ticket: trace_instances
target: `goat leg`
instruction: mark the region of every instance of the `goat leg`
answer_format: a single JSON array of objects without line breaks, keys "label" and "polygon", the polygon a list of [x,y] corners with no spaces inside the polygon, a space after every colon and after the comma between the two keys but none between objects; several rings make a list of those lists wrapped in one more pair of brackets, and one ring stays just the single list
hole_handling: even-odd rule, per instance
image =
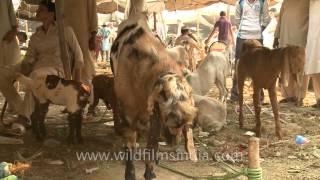
[{"label": "goat leg", "polygon": [[113,105],[112,108],[113,116],[114,124],[114,128],[115,134],[120,135],[121,135],[122,131],[121,133],[121,124],[120,120],[119,113],[117,105]]},{"label": "goat leg", "polygon": [[135,167],[133,161],[133,149],[131,149],[127,147],[126,146],[126,151],[125,149],[126,154],[125,167],[126,165],[125,172],[125,180],[134,180],[136,179],[135,174]]},{"label": "goat leg", "polygon": [[125,137],[127,142],[125,150],[126,155],[125,160],[125,180],[136,180],[135,171],[135,167],[133,162],[135,146],[136,146],[136,140],[137,134],[136,132],[131,130],[132,129],[127,129],[129,130],[125,130]]},{"label": "goat leg", "polygon": [[219,73],[218,77],[217,75],[216,86],[218,87],[219,91],[219,99],[222,101],[220,102],[225,102],[226,98],[228,94],[226,86],[225,78],[223,74],[221,73]]},{"label": "goat leg", "polygon": [[48,109],[49,103],[45,103],[41,104],[40,103],[36,98],[34,98],[35,102],[35,107],[34,111],[31,116],[31,120],[33,132],[35,133],[37,140],[41,140],[40,141],[44,139],[46,135],[46,130],[44,122],[46,115],[48,111]]},{"label": "goat leg", "polygon": [[48,102],[40,104],[39,105],[39,132],[41,137],[39,138],[44,139],[46,137],[47,133],[45,125],[45,118],[47,114],[48,110],[49,104]]},{"label": "goat leg", "polygon": [[78,143],[82,144],[83,142],[83,138],[81,134],[82,125],[83,111],[81,108],[80,110],[76,112],[75,116],[76,132],[76,136]]},{"label": "goat leg", "polygon": [[244,83],[244,79],[240,73],[238,76],[238,96],[239,100],[238,98],[239,102],[239,124],[240,128],[243,128],[243,93]]},{"label": "goat leg", "polygon": [[256,135],[257,137],[261,137],[261,121],[260,116],[261,110],[261,106],[260,102],[261,104],[260,98],[261,88],[255,88],[254,86],[253,101],[255,111],[255,115],[256,129],[255,127]]},{"label": "goat leg", "polygon": [[75,114],[73,113],[69,113],[68,117],[69,127],[69,134],[67,140],[68,143],[74,143],[74,137],[76,125],[75,126],[76,121]]},{"label": "goat leg", "polygon": [[88,112],[87,114],[90,115],[94,115],[96,114],[95,110],[97,105],[98,105],[99,101],[98,92],[97,93],[95,89],[94,88],[93,99],[93,103],[89,105]]},{"label": "goat leg", "polygon": [[276,91],[275,87],[271,88],[273,89],[268,89],[269,96],[272,107],[273,112],[275,120],[275,124],[276,134],[279,139],[282,139],[282,136],[280,123],[279,119],[278,104],[277,100]]},{"label": "goat leg", "polygon": [[154,173],[153,162],[153,161],[157,161],[156,157],[156,153],[158,150],[158,142],[160,135],[161,128],[160,115],[160,108],[158,103],[156,103],[153,112],[153,114],[150,119],[151,120],[150,124],[149,137],[148,135],[147,149],[150,153],[148,158],[145,159],[146,168],[145,171],[144,176],[146,180],[151,180],[154,178],[156,178],[156,174]]}]

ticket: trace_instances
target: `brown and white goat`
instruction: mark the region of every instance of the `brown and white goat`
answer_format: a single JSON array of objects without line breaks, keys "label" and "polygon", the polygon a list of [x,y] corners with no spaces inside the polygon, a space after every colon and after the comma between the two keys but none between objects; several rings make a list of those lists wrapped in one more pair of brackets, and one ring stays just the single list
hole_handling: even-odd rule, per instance
[{"label": "brown and white goat", "polygon": [[276,90],[276,83],[280,73],[281,73],[280,81],[284,86],[288,86],[288,79],[290,75],[296,80],[299,85],[301,85],[299,76],[303,73],[305,58],[305,52],[304,48],[290,45],[284,48],[272,49],[262,47],[258,41],[252,40],[246,40],[242,47],[241,54],[237,69],[239,96],[239,107],[240,105],[239,123],[241,129],[243,126],[243,92],[244,82],[247,77],[251,78],[253,83],[253,101],[255,112],[256,129],[255,129],[257,137],[261,137],[261,123],[260,116],[261,108],[259,98],[260,100],[260,91],[264,88],[268,90],[269,96],[274,114],[276,134],[280,139],[282,137],[279,119],[278,106]]},{"label": "brown and white goat", "polygon": [[82,120],[84,109],[88,101],[90,94],[90,88],[82,83],[71,80],[66,80],[55,75],[40,76],[36,79],[32,79],[21,74],[17,74],[17,80],[23,84],[32,91],[36,101],[35,105],[35,109],[31,117],[32,128],[34,133],[36,134],[37,139],[42,140],[46,135],[46,130],[44,122],[48,109],[50,103],[58,105],[65,105],[68,113],[69,129],[68,142],[74,143],[75,135],[78,143],[82,143],[83,139],[81,133]]},{"label": "brown and white goat", "polygon": [[[130,15],[128,19],[120,24],[118,30],[118,35],[113,44],[111,50],[111,59],[113,66],[113,72],[115,76],[115,90],[119,107],[119,114],[120,120],[123,124],[123,135],[126,141],[126,148],[128,153],[132,153],[135,148],[137,137],[137,133],[144,129],[148,131],[147,144],[147,148],[152,154],[156,152],[158,147],[158,140],[160,135],[161,125],[170,129],[171,134],[179,136],[183,129],[187,131],[186,136],[187,146],[192,160],[196,160],[191,127],[196,114],[196,110],[191,93],[191,88],[183,77],[180,69],[174,61],[170,57],[165,48],[154,36],[148,26],[146,16],[142,11],[143,7],[143,0],[131,0]],[[135,172],[132,158],[127,158],[126,162],[125,179],[130,180],[135,179]],[[146,167],[144,175],[145,179],[150,180],[156,177],[153,168],[153,159],[146,159],[146,160]]]}]

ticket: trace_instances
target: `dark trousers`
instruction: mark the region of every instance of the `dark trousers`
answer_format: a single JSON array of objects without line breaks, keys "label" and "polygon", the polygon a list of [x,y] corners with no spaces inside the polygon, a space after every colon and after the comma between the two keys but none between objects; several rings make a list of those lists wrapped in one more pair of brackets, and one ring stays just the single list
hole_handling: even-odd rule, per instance
[{"label": "dark trousers", "polygon": [[[238,37],[237,36],[236,44],[235,61],[235,73],[233,75],[232,85],[231,94],[231,100],[238,100],[238,91],[237,74],[237,65],[240,58],[242,45],[243,43],[246,39],[242,39]],[[264,98],[264,94],[262,89],[260,96],[262,102]],[[256,39],[262,44],[263,44],[263,40],[261,39]]]}]

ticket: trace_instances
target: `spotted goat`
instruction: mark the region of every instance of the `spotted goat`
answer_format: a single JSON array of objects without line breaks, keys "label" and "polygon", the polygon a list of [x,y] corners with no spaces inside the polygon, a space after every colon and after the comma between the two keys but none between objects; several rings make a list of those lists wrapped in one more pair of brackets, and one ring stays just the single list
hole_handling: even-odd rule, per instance
[{"label": "spotted goat", "polygon": [[[183,76],[181,71],[177,64],[171,58],[167,52],[165,47],[155,38],[148,26],[147,22],[147,18],[143,10],[143,0],[130,0],[131,4],[129,12],[129,18],[120,24],[118,30],[118,34],[111,48],[111,54],[112,70],[114,74],[115,91],[119,107],[119,116],[122,128],[122,134],[126,142],[126,151],[128,154],[132,153],[136,147],[137,133],[147,132],[147,150],[154,154],[158,148],[158,141],[160,134],[161,126],[169,129],[172,135],[177,136],[184,133],[186,141],[186,148],[189,153],[192,160],[197,161],[194,148],[192,130],[191,128],[197,111],[194,105],[191,93],[191,88]],[[136,180],[134,165],[132,159],[126,158],[125,180]],[[149,158],[145,159],[146,167],[144,175],[145,179],[150,180],[156,177],[153,168],[154,159]]]},{"label": "spotted goat", "polygon": [[78,143],[82,143],[83,139],[81,133],[82,121],[84,109],[88,101],[90,94],[90,88],[82,83],[72,80],[66,80],[55,75],[40,76],[36,79],[32,79],[21,74],[17,74],[17,80],[23,84],[32,91],[36,101],[35,105],[35,109],[31,117],[31,122],[33,131],[36,135],[37,139],[43,140],[46,135],[46,130],[44,122],[46,115],[48,111],[49,104],[53,104],[66,106],[66,109],[68,113],[69,129],[68,142],[73,143],[75,142],[75,136]]}]

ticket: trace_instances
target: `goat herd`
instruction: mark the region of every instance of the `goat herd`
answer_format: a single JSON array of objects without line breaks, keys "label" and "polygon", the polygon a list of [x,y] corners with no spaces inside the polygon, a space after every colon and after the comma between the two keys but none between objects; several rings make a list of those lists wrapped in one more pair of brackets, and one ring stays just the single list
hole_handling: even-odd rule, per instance
[{"label": "goat herd", "polygon": [[[186,143],[185,147],[190,156],[191,160],[196,161],[192,129],[195,122],[206,131],[219,131],[226,122],[226,99],[227,95],[226,78],[230,73],[230,65],[225,55],[220,52],[210,52],[194,73],[182,70],[176,62],[186,57],[181,53],[173,54],[179,50],[167,50],[154,36],[148,26],[146,17],[138,5],[130,13],[129,18],[120,24],[118,30],[118,35],[111,48],[111,65],[114,77],[110,77],[103,75],[96,76],[93,81],[94,91],[94,103],[89,108],[88,113],[94,113],[94,109],[98,102],[99,98],[103,99],[107,106],[112,107],[116,133],[123,136],[127,152],[131,152],[135,149],[138,136],[142,131],[147,132],[147,148],[152,152],[157,152],[159,136],[162,132],[169,142],[176,143],[177,138],[183,135]],[[268,90],[276,124],[276,135],[281,139],[281,131],[278,112],[276,92],[276,82],[280,73],[282,85],[287,85],[288,78],[294,78],[299,84],[299,75],[303,72],[304,56],[304,49],[294,46],[271,50],[261,46],[257,41],[249,40],[243,44],[241,56],[236,70],[238,81],[240,110],[239,117],[239,125],[243,128],[243,115],[242,111],[244,82],[246,77],[252,78],[254,92],[253,97],[256,116],[256,135],[261,136],[260,108],[259,96],[261,89],[265,88]],[[87,87],[81,84],[52,76],[49,76],[34,82],[20,74],[17,79],[30,87],[42,87],[35,90],[39,93],[46,93],[47,99],[41,99],[40,102],[50,102],[66,106],[69,113],[69,140],[72,141],[75,134],[78,141],[82,143],[81,130],[81,121],[83,112],[90,93]],[[47,110],[39,109],[38,116],[31,122],[38,138],[43,138],[45,134],[44,121]],[[131,180],[135,179],[133,159],[126,159],[125,179]],[[144,177],[149,180],[156,178],[153,169],[153,160],[149,158],[146,162],[146,167]],[[221,102],[205,97],[210,89],[214,84],[219,88]],[[36,85],[29,85],[33,83],[39,83]]]}]

